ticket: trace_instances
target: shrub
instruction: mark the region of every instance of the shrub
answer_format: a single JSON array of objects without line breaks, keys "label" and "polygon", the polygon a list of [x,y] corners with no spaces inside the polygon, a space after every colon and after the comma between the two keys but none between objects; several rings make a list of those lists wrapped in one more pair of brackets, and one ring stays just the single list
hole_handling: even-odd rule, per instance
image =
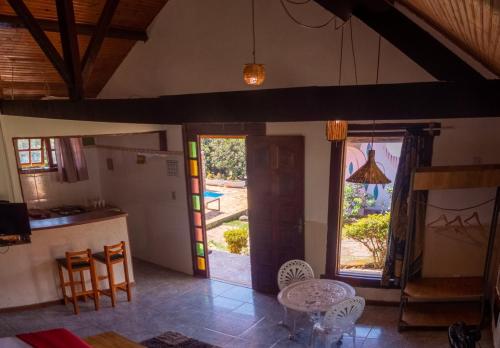
[{"label": "shrub", "polygon": [[344,187],[343,206],[343,218],[346,223],[350,223],[356,220],[361,214],[362,209],[374,206],[375,202],[374,197],[370,194],[366,192],[362,184],[350,183],[346,182]]},{"label": "shrub", "polygon": [[224,235],[225,240],[228,246],[228,248],[231,253],[240,254],[244,249],[248,247],[248,230],[242,229],[233,229],[225,232]]},{"label": "shrub", "polygon": [[246,160],[245,139],[206,138],[202,138],[201,143],[201,149],[203,153],[207,177],[212,178],[217,178],[233,180],[243,180],[246,176]]},{"label": "shrub", "polygon": [[343,237],[355,240],[361,243],[369,249],[373,256],[374,262],[374,267],[379,268],[383,267],[387,250],[387,240],[390,217],[390,213],[383,214],[372,214],[362,218],[352,223],[343,226]]}]

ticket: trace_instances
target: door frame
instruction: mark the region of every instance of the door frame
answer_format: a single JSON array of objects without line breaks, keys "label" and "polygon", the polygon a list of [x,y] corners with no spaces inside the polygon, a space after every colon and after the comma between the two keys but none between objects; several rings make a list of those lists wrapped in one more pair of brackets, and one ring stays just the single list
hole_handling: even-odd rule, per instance
[{"label": "door frame", "polygon": [[210,273],[205,216],[203,212],[204,202],[202,191],[202,169],[200,139],[203,136],[210,137],[233,136],[237,137],[255,135],[266,135],[266,123],[189,123],[183,125],[183,138],[185,171],[188,212],[190,228],[193,275],[209,279]]}]

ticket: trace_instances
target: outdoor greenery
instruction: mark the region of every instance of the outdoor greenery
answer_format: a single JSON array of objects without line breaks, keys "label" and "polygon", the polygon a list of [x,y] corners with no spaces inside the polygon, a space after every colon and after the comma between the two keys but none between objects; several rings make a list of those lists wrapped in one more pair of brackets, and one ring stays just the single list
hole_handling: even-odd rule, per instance
[{"label": "outdoor greenery", "polygon": [[244,250],[244,249],[248,248],[248,229],[239,228],[241,229],[234,229],[224,232],[224,238],[228,246],[229,252],[237,254],[241,254]]},{"label": "outdoor greenery", "polygon": [[374,206],[375,202],[374,197],[370,194],[366,192],[362,184],[350,183],[346,182],[344,188],[343,215],[344,223],[351,223],[361,216],[362,209]]},{"label": "outdoor greenery", "polygon": [[344,225],[342,230],[343,238],[350,238],[363,244],[373,255],[373,268],[382,268],[385,260],[387,245],[387,240],[390,217],[390,213],[387,212],[383,214],[372,214],[358,219],[357,221],[350,223]]},{"label": "outdoor greenery", "polygon": [[242,180],[246,178],[246,159],[245,140],[241,138],[235,138],[231,139],[223,138],[202,138],[201,143],[201,149],[204,156],[206,175],[209,178],[217,178],[229,180]]}]

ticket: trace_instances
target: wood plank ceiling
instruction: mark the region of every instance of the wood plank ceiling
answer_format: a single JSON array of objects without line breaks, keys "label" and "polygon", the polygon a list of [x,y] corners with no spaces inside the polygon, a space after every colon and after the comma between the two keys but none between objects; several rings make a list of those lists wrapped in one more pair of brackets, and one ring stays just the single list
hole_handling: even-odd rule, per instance
[{"label": "wood plank ceiling", "polygon": [[423,19],[429,24],[450,39],[459,47],[475,58],[496,75],[500,76],[500,0],[397,0],[403,5]]},{"label": "wood plank ceiling", "polygon": [[[66,97],[68,93],[65,83],[27,30],[20,25],[13,25],[12,20],[17,16],[6,0],[0,0],[0,90],[4,99],[37,99],[49,96]],[[95,97],[101,90],[136,42],[132,39],[116,38],[120,35],[108,35],[104,40],[89,78],[85,84],[85,97]],[[111,29],[125,29],[138,32],[145,31],[149,25],[168,0],[121,0],[111,22]],[[106,0],[73,0],[76,24],[96,25]],[[57,23],[57,12],[54,0],[24,0],[26,5],[37,20],[46,20]],[[46,34],[62,57],[60,33],[46,30]],[[92,34],[87,32],[86,35],[78,35],[79,52],[82,59]]]}]

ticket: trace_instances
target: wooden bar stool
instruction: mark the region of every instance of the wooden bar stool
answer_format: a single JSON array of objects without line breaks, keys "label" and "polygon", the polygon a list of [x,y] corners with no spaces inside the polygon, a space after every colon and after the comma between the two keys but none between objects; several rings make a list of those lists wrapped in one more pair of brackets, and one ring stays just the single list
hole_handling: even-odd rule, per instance
[{"label": "wooden bar stool", "polygon": [[[89,297],[93,298],[95,310],[99,310],[99,295],[95,270],[93,262],[91,250],[88,249],[84,251],[70,252],[66,252],[64,258],[58,258],[56,259],[58,266],[61,287],[65,306],[68,302],[72,302],[75,314],[79,314],[78,298],[83,297],[84,302]],[[89,271],[90,275],[92,289],[88,290],[86,288],[84,274],[85,271]],[[64,279],[63,267],[67,270],[69,279],[68,283]],[[71,296],[67,296],[66,289],[68,285],[71,290]],[[74,273],[79,273],[79,279],[75,279]],[[76,287],[81,287],[79,292]]]},{"label": "wooden bar stool", "polygon": [[[126,242],[122,241],[116,245],[104,246],[104,252],[97,253],[93,254],[93,259],[106,265],[107,272],[107,276],[99,276],[98,280],[108,279],[109,289],[98,290],[102,294],[111,297],[112,305],[114,308],[116,304],[116,290],[118,289],[127,292],[127,301],[131,302],[131,293],[129,275],[127,253],[125,243]],[[123,263],[125,281],[120,283],[115,283],[113,266],[119,263]]]}]

